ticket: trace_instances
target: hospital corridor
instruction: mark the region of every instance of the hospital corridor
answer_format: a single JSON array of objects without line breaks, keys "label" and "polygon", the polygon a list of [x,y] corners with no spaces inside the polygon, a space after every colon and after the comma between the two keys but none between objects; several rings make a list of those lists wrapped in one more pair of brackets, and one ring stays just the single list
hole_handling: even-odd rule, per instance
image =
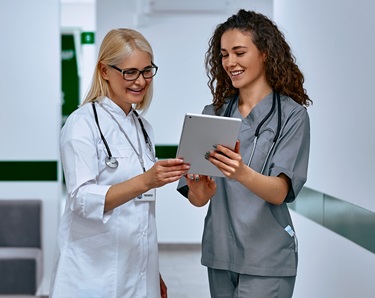
[{"label": "hospital corridor", "polygon": [[[375,136],[375,101],[373,89],[375,40],[373,30],[375,26],[375,1],[361,0],[302,1],[298,0],[32,0],[0,0],[0,26],[2,67],[0,75],[0,298],[125,298],[103,296],[105,291],[133,291],[136,286],[118,285],[94,292],[84,283],[81,297],[65,296],[61,284],[57,286],[56,295],[52,295],[51,285],[58,270],[64,270],[71,284],[84,282],[77,272],[86,272],[94,284],[109,282],[108,268],[126,262],[139,265],[128,279],[143,280],[137,290],[141,297],[148,298],[145,288],[160,289],[157,265],[168,290],[168,298],[210,298],[209,273],[202,259],[202,241],[207,254],[223,253],[242,260],[240,241],[221,246],[205,242],[214,232],[228,239],[239,231],[260,232],[244,241],[267,250],[277,246],[257,243],[280,243],[285,239],[268,232],[270,227],[288,237],[291,244],[280,255],[291,253],[297,269],[293,298],[375,298],[375,202],[373,181]],[[250,208],[236,208],[235,222],[246,222],[247,216],[257,214],[258,224],[233,226],[230,216],[214,223],[209,213],[223,214],[233,206],[226,201],[216,208],[194,206],[184,195],[186,185],[179,187],[180,180],[155,188],[144,182],[132,186],[140,192],[123,193],[121,204],[108,208],[106,195],[111,186],[139,176],[147,178],[146,170],[176,157],[185,115],[189,113],[200,114],[213,102],[205,61],[211,37],[217,26],[241,9],[256,11],[271,19],[282,32],[304,77],[303,85],[314,103],[306,108],[309,118],[309,143],[300,134],[292,140],[310,152],[302,169],[308,174],[301,178],[295,172],[276,174],[286,181],[299,181],[301,187],[293,202],[280,201],[282,209],[266,200],[261,214]],[[74,122],[78,127],[94,133],[78,135],[66,133],[62,142],[62,128],[83,103],[95,79],[95,72],[106,82],[113,80],[135,100],[124,104],[128,109],[125,113],[107,97],[103,106],[95,100],[81,120],[97,111],[98,123]],[[135,65],[128,66],[107,62],[96,66],[100,46],[109,32],[120,27],[140,32],[152,47],[153,55],[140,51],[132,53]],[[272,134],[284,139],[266,123],[261,130],[252,163],[263,169],[269,167],[269,174],[280,169],[267,159],[274,148],[266,137]],[[232,70],[228,71],[227,48],[217,46],[220,67],[232,75],[234,81],[253,66],[238,67],[242,52],[238,53]],[[152,79],[152,102],[145,112],[138,115],[133,106],[139,95],[151,86]],[[62,153],[62,146],[70,153],[79,151],[84,161],[77,168],[83,180],[71,172],[66,180],[63,166],[77,161],[77,154]],[[279,118],[286,117],[278,96],[268,96],[276,108],[272,124],[280,130]],[[121,124],[134,129],[127,139],[132,146],[130,150],[110,128],[121,129]],[[298,152],[280,146],[288,163],[301,158]],[[240,154],[253,158],[252,140],[247,138]],[[135,209],[145,211],[138,217],[119,207],[129,202]],[[278,261],[287,263],[288,258],[263,258],[253,257],[267,264]],[[73,260],[82,260],[98,271],[75,267]],[[234,179],[225,178],[228,184],[220,184],[220,190],[229,190],[224,185],[243,186]],[[68,256],[57,267],[57,247]],[[286,198],[294,197],[293,186],[285,183]],[[132,239],[130,253],[117,254],[117,249],[128,252],[125,239]],[[88,257],[90,248],[98,254],[95,265]],[[137,169],[130,175],[113,169],[120,163],[119,169]],[[74,184],[80,185],[69,196],[65,191]],[[97,182],[104,172],[108,184]],[[86,225],[87,218],[93,222],[98,231]],[[99,136],[104,133],[109,150]],[[119,271],[117,283],[127,270]],[[66,233],[64,239],[58,236],[63,228]],[[112,159],[112,169],[103,161]],[[122,124],[115,117],[125,115]],[[289,95],[282,95],[281,100],[289,101]],[[240,110],[239,98],[233,109]],[[248,128],[255,136],[256,126]],[[64,240],[74,244],[67,249]],[[147,203],[139,208],[138,199]],[[130,218],[119,217],[121,211]],[[236,244],[239,250],[229,250]],[[278,93],[271,88],[269,95]],[[66,227],[73,222],[71,231]]]}]

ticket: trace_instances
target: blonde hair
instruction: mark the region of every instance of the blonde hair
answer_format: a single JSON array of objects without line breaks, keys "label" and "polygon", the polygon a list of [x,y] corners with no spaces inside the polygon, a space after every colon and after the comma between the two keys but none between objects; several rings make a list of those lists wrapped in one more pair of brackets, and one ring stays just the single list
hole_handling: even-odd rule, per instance
[{"label": "blonde hair", "polygon": [[[132,29],[124,28],[117,29],[114,29],[108,32],[104,38],[100,47],[96,67],[93,76],[91,86],[87,93],[82,105],[86,103],[101,99],[110,95],[108,82],[101,76],[100,67],[101,63],[107,65],[116,65],[131,55],[136,50],[148,53],[150,57],[153,62],[153,52],[150,44],[142,34]],[[145,112],[147,110],[151,103],[153,92],[153,81],[152,81],[142,101],[134,107],[137,110],[141,110]]]}]

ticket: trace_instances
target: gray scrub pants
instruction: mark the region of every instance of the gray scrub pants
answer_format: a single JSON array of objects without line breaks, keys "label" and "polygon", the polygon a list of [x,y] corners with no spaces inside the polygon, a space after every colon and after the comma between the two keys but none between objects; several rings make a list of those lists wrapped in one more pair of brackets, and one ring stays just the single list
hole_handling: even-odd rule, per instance
[{"label": "gray scrub pants", "polygon": [[211,297],[214,298],[292,298],[294,287],[296,277],[271,277],[255,276],[243,274],[240,274],[225,270],[220,270],[208,268],[208,274]]}]

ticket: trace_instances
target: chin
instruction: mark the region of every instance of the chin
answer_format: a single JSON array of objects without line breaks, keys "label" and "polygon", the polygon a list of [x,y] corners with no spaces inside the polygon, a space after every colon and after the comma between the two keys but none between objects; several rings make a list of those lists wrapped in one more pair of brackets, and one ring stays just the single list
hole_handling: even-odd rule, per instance
[{"label": "chin", "polygon": [[244,85],[242,84],[238,81],[233,81],[232,79],[232,83],[233,87],[237,88],[238,89],[242,87]]}]

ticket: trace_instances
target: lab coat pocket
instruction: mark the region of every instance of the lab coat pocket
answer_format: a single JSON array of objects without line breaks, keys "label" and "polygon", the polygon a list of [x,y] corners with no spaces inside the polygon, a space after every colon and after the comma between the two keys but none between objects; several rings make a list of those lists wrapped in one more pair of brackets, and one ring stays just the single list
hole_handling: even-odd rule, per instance
[{"label": "lab coat pocket", "polygon": [[103,149],[99,151],[100,164],[102,167],[104,172],[108,175],[113,179],[112,184],[119,183],[127,179],[129,179],[129,175],[127,175],[127,171],[133,162],[134,158],[134,150],[130,147],[111,147],[111,154],[113,158],[117,161],[118,165],[117,167],[113,168],[106,166],[106,159],[108,154],[104,147]]},{"label": "lab coat pocket", "polygon": [[130,158],[134,151],[131,147],[117,147],[110,150],[112,151],[112,155],[117,158],[121,159],[125,159]]},{"label": "lab coat pocket", "polygon": [[71,252],[75,254],[87,251],[96,250],[94,249],[99,249],[103,247],[114,245],[114,235],[113,237],[114,232],[113,231],[109,231],[100,234],[94,235],[89,236],[81,239],[75,240],[70,243],[70,246]]},{"label": "lab coat pocket", "polygon": [[[125,159],[130,158],[133,152],[133,149],[130,147],[111,147],[110,151],[112,156],[117,159]],[[98,152],[99,158],[102,162],[102,164],[105,164],[105,160],[108,156],[109,155],[105,147],[104,146],[99,148],[98,147]]]}]

